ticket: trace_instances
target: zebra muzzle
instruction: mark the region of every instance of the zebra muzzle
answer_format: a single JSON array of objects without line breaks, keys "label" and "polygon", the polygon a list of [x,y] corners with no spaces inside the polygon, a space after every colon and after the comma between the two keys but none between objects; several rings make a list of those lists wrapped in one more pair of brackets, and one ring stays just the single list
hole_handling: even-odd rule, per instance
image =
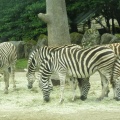
[{"label": "zebra muzzle", "polygon": [[49,102],[50,98],[48,97],[44,97],[44,101],[47,102]]},{"label": "zebra muzzle", "polygon": [[28,89],[31,89],[33,87],[29,85],[28,84]]},{"label": "zebra muzzle", "polygon": [[82,95],[81,97],[80,95],[80,99],[83,101],[84,101],[88,98]]}]

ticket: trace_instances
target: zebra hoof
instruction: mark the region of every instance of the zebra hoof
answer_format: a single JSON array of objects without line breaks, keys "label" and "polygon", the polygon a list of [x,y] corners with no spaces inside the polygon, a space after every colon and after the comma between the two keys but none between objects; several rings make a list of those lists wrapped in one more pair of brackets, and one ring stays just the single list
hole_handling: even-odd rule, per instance
[{"label": "zebra hoof", "polygon": [[32,89],[32,86],[28,86],[28,89]]},{"label": "zebra hoof", "polygon": [[65,99],[61,99],[59,102],[59,104],[62,104],[64,100]]},{"label": "zebra hoof", "polygon": [[82,95],[80,98],[83,102],[84,101],[88,98]]},{"label": "zebra hoof", "polygon": [[72,102],[76,101],[75,100],[75,98],[72,98]]},{"label": "zebra hoof", "polygon": [[49,100],[49,97],[45,97],[44,100],[45,102],[49,102],[50,98]]},{"label": "zebra hoof", "polygon": [[117,100],[115,101],[120,101],[120,98],[117,97],[113,99]]},{"label": "zebra hoof", "polygon": [[101,98],[97,98],[96,101],[101,101],[103,99]]},{"label": "zebra hoof", "polygon": [[108,97],[108,94],[106,94],[105,97]]},{"label": "zebra hoof", "polygon": [[4,94],[8,94],[8,90],[7,92],[5,89]]}]

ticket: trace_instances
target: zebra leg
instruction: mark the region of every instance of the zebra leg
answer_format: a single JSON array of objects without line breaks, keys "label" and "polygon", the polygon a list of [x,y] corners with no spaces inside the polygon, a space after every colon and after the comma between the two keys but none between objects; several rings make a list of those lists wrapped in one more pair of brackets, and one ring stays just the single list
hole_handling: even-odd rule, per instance
[{"label": "zebra leg", "polygon": [[100,96],[97,100],[100,101],[109,93],[109,86],[108,88],[109,82],[105,75],[99,71],[101,79],[102,88],[102,92]]},{"label": "zebra leg", "polygon": [[80,99],[84,101],[85,100],[87,99],[88,91],[89,93],[90,85],[89,78],[84,78],[82,81],[82,94]]},{"label": "zebra leg", "polygon": [[[99,72],[101,77],[101,82],[102,90],[104,88],[103,85],[104,84],[102,80],[102,79],[106,79],[104,80],[107,81],[107,78],[106,77],[102,75],[103,74]],[[105,97],[108,97],[108,95],[110,91],[108,86],[107,85],[107,89],[105,93]]]},{"label": "zebra leg", "polygon": [[113,99],[114,99],[118,98],[116,97],[117,95],[116,94],[115,85],[113,81],[110,83],[112,84],[113,92]]},{"label": "zebra leg", "polygon": [[114,97],[113,98],[118,101],[120,101],[120,82],[119,78],[118,78],[114,80],[110,83],[112,84]]},{"label": "zebra leg", "polygon": [[80,92],[80,98],[81,100],[82,92],[82,79],[80,78],[76,79],[78,80],[78,85]]},{"label": "zebra leg", "polygon": [[4,70],[4,76],[5,88],[4,93],[7,94],[8,94],[9,81],[9,74],[8,70]]},{"label": "zebra leg", "polygon": [[72,101],[74,101],[76,96],[76,92],[75,92],[77,87],[77,83],[78,83],[76,78],[72,79],[74,80],[73,83],[73,96]]},{"label": "zebra leg", "polygon": [[75,93],[77,86],[77,79],[75,77],[71,77],[73,78],[69,78],[71,79],[69,80],[72,88],[73,97],[72,95],[72,101],[74,101],[76,96],[76,91]]},{"label": "zebra leg", "polygon": [[78,78],[78,84],[80,91],[81,94],[80,99],[84,101],[85,100],[87,99],[88,91],[89,93],[90,85],[89,78]]},{"label": "zebra leg", "polygon": [[64,100],[64,92],[65,84],[66,74],[64,73],[58,73],[60,80],[60,92],[61,96],[60,94],[60,99],[59,103],[61,104]]},{"label": "zebra leg", "polygon": [[15,78],[15,65],[12,65],[11,68],[11,76],[13,85],[13,89],[16,89],[16,85]]},{"label": "zebra leg", "polygon": [[108,89],[105,94],[105,97],[108,97],[109,91],[110,93],[109,87],[106,89]]}]

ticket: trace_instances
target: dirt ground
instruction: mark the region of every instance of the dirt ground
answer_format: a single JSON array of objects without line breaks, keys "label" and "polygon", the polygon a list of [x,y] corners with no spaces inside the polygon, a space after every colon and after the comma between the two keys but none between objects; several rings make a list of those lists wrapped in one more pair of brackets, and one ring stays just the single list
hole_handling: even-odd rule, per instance
[{"label": "dirt ground", "polygon": [[[110,85],[110,90],[109,97],[104,99],[100,102],[96,101],[96,98],[100,96],[101,91],[101,87],[99,74],[97,73],[91,76],[90,80],[91,84],[91,88],[89,92],[88,98],[86,101],[82,101],[78,99],[77,98],[74,102],[70,99],[72,98],[72,93],[70,85],[66,85],[65,92],[65,99],[62,105],[58,104],[59,98],[60,93],[59,86],[55,86],[52,92],[51,93],[51,99],[49,103],[47,103],[43,102],[42,94],[38,86],[38,81],[35,82],[32,90],[28,90],[27,87],[27,82],[25,74],[27,73],[23,72],[16,72],[16,78],[17,89],[14,91],[12,87],[12,83],[10,83],[9,92],[7,95],[3,93],[4,87],[4,83],[1,77],[0,86],[0,96],[1,94],[0,101],[0,120],[120,120],[120,101],[115,101],[113,98],[113,92]],[[77,88],[76,92],[76,96],[79,97],[79,91]]]}]

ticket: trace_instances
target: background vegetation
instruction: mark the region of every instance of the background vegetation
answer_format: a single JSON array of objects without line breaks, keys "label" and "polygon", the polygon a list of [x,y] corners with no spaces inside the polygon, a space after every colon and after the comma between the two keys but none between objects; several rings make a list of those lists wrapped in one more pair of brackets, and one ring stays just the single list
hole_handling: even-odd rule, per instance
[{"label": "background vegetation", "polygon": [[27,64],[28,60],[24,58],[25,59],[18,59],[16,63],[16,71],[23,71],[26,67],[27,69]]},{"label": "background vegetation", "polygon": [[[0,39],[7,40],[16,40],[14,41],[23,40],[32,40],[30,39],[36,40],[40,34],[47,34],[46,24],[45,24],[38,18],[37,14],[41,12],[44,13],[46,12],[46,5],[45,0],[0,0]],[[97,10],[96,14],[92,17],[94,18],[99,16],[102,15],[105,17],[106,21],[106,27],[109,31],[110,29],[110,25],[109,20],[112,19],[112,29],[113,35],[115,32],[114,23],[114,19],[118,19],[117,20],[120,27],[120,15],[119,17],[120,9],[120,1],[118,0],[66,0],[67,10],[69,20],[69,24],[71,28],[70,31],[71,32],[78,32],[77,29],[77,24],[79,23],[79,19],[78,17],[81,13],[85,13],[89,11],[90,10]],[[88,20],[90,25],[91,18],[90,20]]]}]

